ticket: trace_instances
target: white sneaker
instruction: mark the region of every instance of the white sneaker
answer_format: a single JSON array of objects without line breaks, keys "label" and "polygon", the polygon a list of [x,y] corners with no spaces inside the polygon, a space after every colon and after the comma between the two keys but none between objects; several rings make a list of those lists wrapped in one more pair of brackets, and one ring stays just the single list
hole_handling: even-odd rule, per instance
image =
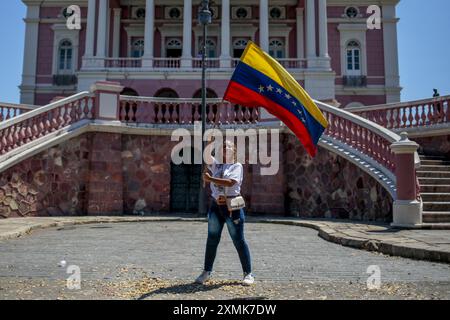
[{"label": "white sneaker", "polygon": [[211,272],[207,271],[203,271],[199,277],[195,280],[195,283],[199,284],[203,284],[211,278]]},{"label": "white sneaker", "polygon": [[244,274],[244,278],[242,282],[242,284],[246,286],[250,286],[250,285],[254,284],[255,278],[254,280],[254,276],[250,273],[246,274]]}]

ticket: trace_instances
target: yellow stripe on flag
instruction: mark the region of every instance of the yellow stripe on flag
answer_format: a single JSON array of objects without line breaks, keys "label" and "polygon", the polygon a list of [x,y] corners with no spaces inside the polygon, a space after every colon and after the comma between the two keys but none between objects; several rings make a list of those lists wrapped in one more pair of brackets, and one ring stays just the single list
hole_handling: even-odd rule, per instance
[{"label": "yellow stripe on flag", "polygon": [[308,111],[325,129],[328,125],[327,121],[320,110],[308,94],[288,72],[274,59],[250,40],[241,58],[241,61],[256,70],[262,73],[273,80],[298,99]]}]

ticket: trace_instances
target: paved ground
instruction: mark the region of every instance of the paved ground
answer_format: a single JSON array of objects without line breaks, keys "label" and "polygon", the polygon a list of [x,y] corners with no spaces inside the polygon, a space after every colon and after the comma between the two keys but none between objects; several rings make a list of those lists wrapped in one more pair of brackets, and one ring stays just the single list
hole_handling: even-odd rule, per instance
[{"label": "paved ground", "polygon": [[[193,285],[192,280],[201,271],[206,237],[206,223],[194,221],[178,221],[174,222],[155,222],[96,224],[60,227],[36,231],[30,236],[0,242],[0,299],[43,298],[58,299],[153,299],[178,298],[209,299],[226,298],[291,299],[351,299],[355,298],[450,299],[450,265],[388,256],[346,247],[325,241],[317,236],[317,231],[301,227],[277,224],[248,223],[246,232],[252,255],[257,284],[249,288],[242,287],[237,281],[241,276],[240,263],[225,229],[216,262],[215,280],[206,286]],[[82,290],[69,290],[65,288],[67,275],[66,269],[57,265],[61,260],[66,260],[68,265],[80,266],[82,281]],[[367,268],[372,265],[378,266],[381,273],[381,289],[368,291],[366,284],[368,276]]]},{"label": "paved ground", "polygon": [[[391,255],[422,260],[450,263],[450,230],[400,230],[391,228],[389,224],[371,223],[359,223],[354,221],[340,220],[292,218],[248,217],[248,220],[269,223],[277,223],[287,225],[301,226],[315,229],[319,231],[319,236],[328,241],[355,248],[378,252]],[[30,233],[35,230],[55,226],[64,226],[93,223],[122,222],[165,221],[204,221],[205,219],[182,216],[154,216],[142,217],[136,216],[92,217],[49,217],[0,219],[0,240],[16,238]]]}]

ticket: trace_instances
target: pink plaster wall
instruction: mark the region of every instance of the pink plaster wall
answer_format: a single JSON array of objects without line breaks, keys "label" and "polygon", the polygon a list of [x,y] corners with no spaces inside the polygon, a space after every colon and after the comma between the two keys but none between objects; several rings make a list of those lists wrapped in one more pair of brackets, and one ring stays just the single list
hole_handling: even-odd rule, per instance
[{"label": "pink plaster wall", "polygon": [[51,30],[52,24],[45,24],[41,23],[39,26],[39,42],[37,58],[37,75],[52,75],[53,51],[53,42],[54,33],[52,29]]},{"label": "pink plaster wall", "polygon": [[342,72],[341,67],[341,63],[340,40],[340,34],[338,28],[338,23],[329,23],[328,26],[328,38],[329,50],[329,54],[331,58],[331,64],[332,68],[336,73],[337,76],[341,75]]},{"label": "pink plaster wall", "polygon": [[367,50],[367,58],[368,76],[385,76],[384,63],[384,53],[383,34],[383,30],[368,30],[366,34]]},{"label": "pink plaster wall", "polygon": [[[198,91],[201,87],[201,79],[197,80],[125,80],[121,81],[121,84],[126,87],[131,88],[135,90],[142,96],[153,96],[162,88],[170,88],[176,91],[180,98],[192,98],[196,91]],[[207,87],[215,91],[218,96],[222,97],[225,92],[226,88],[228,84],[228,80],[207,80]]]},{"label": "pink plaster wall", "polygon": [[343,108],[347,105],[352,102],[359,102],[366,106],[370,105],[385,104],[386,102],[386,96],[384,95],[343,95],[339,96],[336,96],[336,100],[340,103],[341,103],[341,107]]}]

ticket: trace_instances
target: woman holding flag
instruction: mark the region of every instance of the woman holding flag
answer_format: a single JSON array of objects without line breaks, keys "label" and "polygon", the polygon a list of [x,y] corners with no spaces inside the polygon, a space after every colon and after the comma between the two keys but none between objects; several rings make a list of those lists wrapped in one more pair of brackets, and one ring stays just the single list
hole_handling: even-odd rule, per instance
[{"label": "woman holding flag", "polygon": [[[310,155],[313,158],[317,152],[317,145],[321,136],[327,127],[328,122],[320,110],[308,94],[288,72],[274,59],[250,40],[231,78],[223,99],[232,103],[248,107],[263,107],[270,113],[278,118],[294,133]],[[196,283],[203,283],[209,279],[221,233],[224,223],[227,223],[228,229],[238,252],[244,272],[243,284],[251,284],[255,281],[251,271],[250,254],[244,236],[244,216],[243,209],[231,211],[229,203],[240,198],[240,188],[242,181],[242,164],[236,162],[236,153],[233,144],[227,143],[224,149],[224,163],[233,163],[220,165],[215,159],[211,169],[212,175],[204,173],[204,181],[211,184],[212,194],[215,200],[208,215],[208,239],[206,249],[204,272],[197,278]],[[226,152],[229,148],[233,149],[234,159],[226,158]]]},{"label": "woman holding flag", "polygon": [[241,163],[237,162],[237,155],[236,148],[233,142],[227,140],[223,146],[222,159],[220,160],[212,157],[208,163],[213,163],[208,167],[211,173],[205,172],[203,176],[204,183],[210,183],[213,200],[211,207],[208,214],[208,235],[205,256],[204,269],[200,276],[196,279],[196,283],[203,284],[210,279],[217,250],[220,240],[223,227],[225,223],[239,256],[243,271],[243,285],[250,285],[254,283],[254,277],[251,271],[251,260],[249,248],[244,236],[244,224],[245,220],[244,205],[243,199],[240,193],[243,180],[243,167]]}]

